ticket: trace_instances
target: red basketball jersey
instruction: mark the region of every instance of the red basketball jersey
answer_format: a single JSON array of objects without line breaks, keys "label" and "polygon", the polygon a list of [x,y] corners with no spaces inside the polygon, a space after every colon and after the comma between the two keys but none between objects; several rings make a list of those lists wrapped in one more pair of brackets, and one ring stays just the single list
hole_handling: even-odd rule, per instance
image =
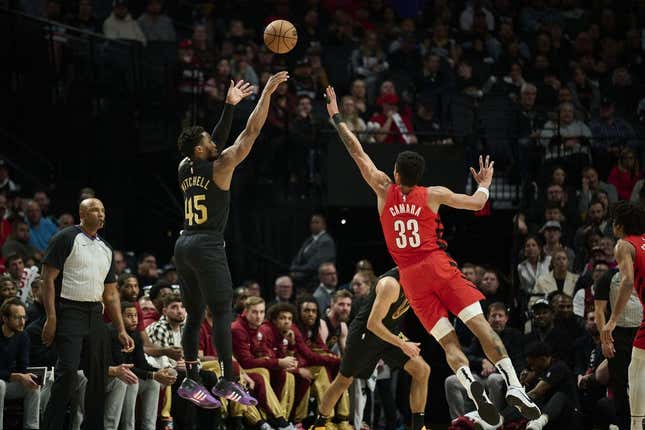
[{"label": "red basketball jersey", "polygon": [[429,208],[427,202],[427,188],[419,186],[413,187],[408,194],[404,194],[399,185],[392,184],[388,189],[385,204],[380,219],[388,250],[397,265],[401,267],[405,267],[416,263],[422,260],[430,253],[439,249],[446,249],[448,244],[442,239],[443,229],[440,217]]},{"label": "red basketball jersey", "polygon": [[[634,287],[643,306],[645,309],[645,235],[640,236],[628,236],[623,239],[633,245],[635,249],[634,268]],[[640,348],[645,348],[645,313],[639,330],[634,340],[634,345]]]}]

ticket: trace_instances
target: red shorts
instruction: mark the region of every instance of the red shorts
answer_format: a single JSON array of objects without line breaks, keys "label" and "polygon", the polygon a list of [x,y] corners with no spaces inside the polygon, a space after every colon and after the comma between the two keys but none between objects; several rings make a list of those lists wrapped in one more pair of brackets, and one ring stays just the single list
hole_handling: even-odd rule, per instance
[{"label": "red shorts", "polygon": [[410,266],[399,268],[400,274],[400,283],[403,288],[411,307],[428,332],[431,332],[439,320],[448,317],[449,312],[455,315],[459,315],[461,311],[486,297],[468,280],[463,276],[456,263],[444,251],[436,251],[420,262]]}]

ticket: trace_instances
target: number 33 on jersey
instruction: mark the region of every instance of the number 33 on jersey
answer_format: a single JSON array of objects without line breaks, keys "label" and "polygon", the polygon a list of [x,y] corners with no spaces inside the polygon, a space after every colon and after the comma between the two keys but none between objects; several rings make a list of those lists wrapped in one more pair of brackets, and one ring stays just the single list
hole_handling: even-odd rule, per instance
[{"label": "number 33 on jersey", "polygon": [[399,185],[391,184],[388,190],[384,207],[381,216],[381,223],[389,252],[397,262],[403,261],[399,265],[413,264],[426,256],[431,252],[441,249],[445,249],[446,245],[442,238],[443,226],[439,217],[427,206],[427,191],[425,187],[415,186],[407,194],[403,193]]}]

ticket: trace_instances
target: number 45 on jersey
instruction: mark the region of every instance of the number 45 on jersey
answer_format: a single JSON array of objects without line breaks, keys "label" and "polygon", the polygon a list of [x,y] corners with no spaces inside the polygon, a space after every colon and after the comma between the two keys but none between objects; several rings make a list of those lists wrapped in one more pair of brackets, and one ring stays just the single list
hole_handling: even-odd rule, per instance
[{"label": "number 45 on jersey", "polygon": [[208,217],[207,208],[202,202],[206,200],[206,195],[202,194],[187,197],[184,202],[185,216],[189,226],[202,224],[207,221]]}]

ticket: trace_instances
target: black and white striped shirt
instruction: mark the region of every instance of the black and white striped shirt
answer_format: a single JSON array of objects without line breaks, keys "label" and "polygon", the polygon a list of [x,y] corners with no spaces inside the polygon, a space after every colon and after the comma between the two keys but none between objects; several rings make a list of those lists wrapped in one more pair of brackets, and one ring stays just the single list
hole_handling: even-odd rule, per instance
[{"label": "black and white striped shirt", "polygon": [[45,254],[44,263],[61,271],[56,283],[57,295],[65,299],[84,302],[101,302],[105,284],[117,282],[114,269],[113,252],[110,245],[98,236],[92,237],[84,233],[79,226],[71,226],[62,230],[52,237],[49,243]]},{"label": "black and white striped shirt", "polygon": [[[615,322],[618,327],[633,328],[640,327],[643,316],[643,310],[642,305],[634,289],[632,289],[632,293],[622,313]],[[621,277],[620,272],[617,272],[612,278],[609,295],[609,300],[611,308],[613,309],[618,299],[620,287]]]}]

